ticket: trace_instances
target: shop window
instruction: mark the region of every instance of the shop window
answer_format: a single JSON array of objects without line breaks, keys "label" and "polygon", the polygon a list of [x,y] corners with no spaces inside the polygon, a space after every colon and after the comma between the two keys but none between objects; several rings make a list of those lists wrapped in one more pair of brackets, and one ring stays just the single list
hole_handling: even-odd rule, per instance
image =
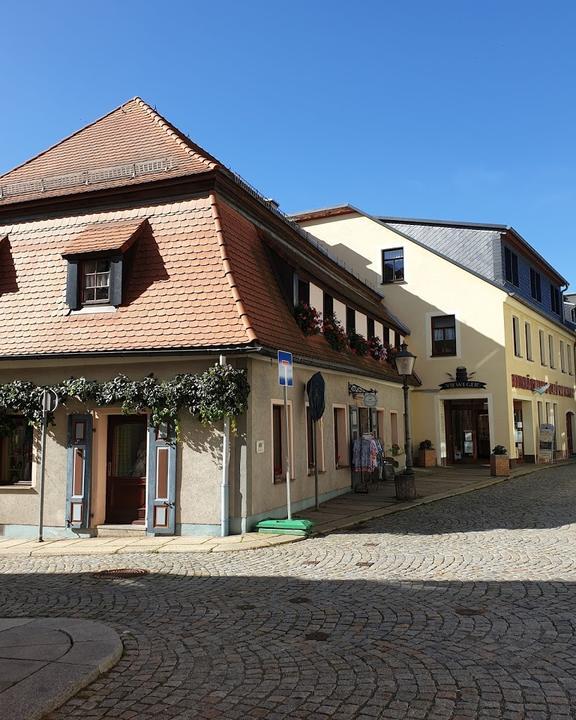
[{"label": "shop window", "polygon": [[0,485],[9,485],[30,486],[32,481],[32,461],[33,431],[24,418],[8,416],[0,437]]},{"label": "shop window", "polygon": [[346,417],[346,409],[343,407],[333,407],[334,450],[335,454],[334,457],[336,468],[349,467],[349,450]]},{"label": "shop window", "polygon": [[[309,405],[306,405],[306,430],[308,473],[314,472],[314,449],[312,439],[313,438],[314,424],[312,421]],[[318,471],[322,473],[325,469],[324,462],[323,422],[323,419],[319,419],[315,425],[315,436]]]},{"label": "shop window", "polygon": [[545,336],[544,331],[540,330],[539,333],[540,356],[541,365],[545,367],[547,363],[546,361],[546,357]]},{"label": "shop window", "polygon": [[385,446],[385,411],[379,408],[376,415],[377,421],[377,426],[376,431],[378,439],[380,439],[383,445]]},{"label": "shop window", "polygon": [[526,353],[526,359],[530,361],[534,360],[533,359],[532,348],[532,335],[531,328],[530,324],[526,322],[525,325],[525,331]]},{"label": "shop window", "polygon": [[452,356],[456,355],[456,328],[454,315],[445,315],[443,316],[436,316],[431,318],[432,352],[432,356]]},{"label": "shop window", "polygon": [[530,272],[531,294],[533,298],[539,302],[541,302],[541,277],[539,273],[532,268],[531,267]]},{"label": "shop window", "polygon": [[555,362],[555,354],[554,339],[552,335],[548,335],[549,351],[549,362],[550,368],[554,369],[556,367]]},{"label": "shop window", "polygon": [[291,472],[291,479],[294,475],[292,448],[292,408],[290,404],[288,407],[288,422],[289,424],[288,433],[286,432],[285,417],[285,411],[283,403],[278,402],[274,402],[272,406],[272,445],[273,467],[273,476],[274,482],[284,482],[286,477],[286,456],[287,452],[286,443],[290,444],[289,445]]},{"label": "shop window", "polygon": [[402,281],[404,280],[404,248],[393,248],[395,249],[383,250],[382,253],[382,264],[383,268],[382,273],[382,283],[392,283]]},{"label": "shop window", "polygon": [[398,420],[398,415],[395,411],[390,413],[391,431],[391,442],[392,446],[399,445]]},{"label": "shop window", "polygon": [[504,249],[505,275],[506,281],[517,287],[519,286],[518,261],[518,256],[507,247]]}]

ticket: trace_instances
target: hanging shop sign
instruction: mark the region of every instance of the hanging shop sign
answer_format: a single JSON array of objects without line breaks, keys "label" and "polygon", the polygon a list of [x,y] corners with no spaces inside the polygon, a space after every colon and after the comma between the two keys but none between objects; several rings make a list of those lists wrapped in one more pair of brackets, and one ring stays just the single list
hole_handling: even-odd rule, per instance
[{"label": "hanging shop sign", "polygon": [[574,396],[574,388],[560,385],[556,383],[548,383],[542,380],[538,380],[527,376],[523,376],[512,374],[511,379],[512,387],[520,389],[528,390],[537,394],[545,394],[573,398]]},{"label": "hanging shop sign", "polygon": [[456,389],[486,389],[486,383],[472,379],[476,373],[468,373],[466,367],[457,367],[455,375],[448,373],[449,381],[441,383],[439,387],[443,390]]},{"label": "hanging shop sign", "polygon": [[367,389],[360,386],[354,383],[348,383],[348,391],[350,395],[363,395],[369,393],[375,394],[377,393],[376,389]]},{"label": "hanging shop sign", "polygon": [[377,394],[372,392],[368,392],[364,394],[364,406],[367,407],[371,408],[376,407],[377,403]]}]

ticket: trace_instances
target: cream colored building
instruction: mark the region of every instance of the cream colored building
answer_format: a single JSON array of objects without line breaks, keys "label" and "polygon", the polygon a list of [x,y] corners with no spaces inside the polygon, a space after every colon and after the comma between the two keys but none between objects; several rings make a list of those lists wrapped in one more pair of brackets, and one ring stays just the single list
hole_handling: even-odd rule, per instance
[{"label": "cream colored building", "polygon": [[[408,320],[413,332],[409,347],[417,356],[416,371],[423,384],[413,392],[413,439],[416,447],[426,438],[434,442],[441,463],[486,462],[495,445],[505,446],[513,462],[537,462],[570,455],[574,453],[575,373],[575,326],[564,315],[562,295],[566,280],[510,227],[373,217],[349,206],[300,214],[294,218],[341,262],[350,267],[382,295],[390,310]],[[553,425],[553,448],[548,447],[545,424]]]}]

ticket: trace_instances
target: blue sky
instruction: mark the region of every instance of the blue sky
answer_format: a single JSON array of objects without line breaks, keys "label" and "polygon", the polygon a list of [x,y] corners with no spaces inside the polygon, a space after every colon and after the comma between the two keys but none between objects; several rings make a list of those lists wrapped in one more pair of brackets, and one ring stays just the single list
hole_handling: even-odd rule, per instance
[{"label": "blue sky", "polygon": [[575,285],[573,211],[576,201],[576,4],[570,0],[539,2],[532,0],[438,0],[341,2],[337,0],[168,2],[102,0],[88,4],[55,0],[51,3],[24,1],[2,5],[3,71],[0,77],[0,173],[138,94],[185,132],[263,192],[278,199],[286,212],[350,202],[372,213],[511,224]]}]

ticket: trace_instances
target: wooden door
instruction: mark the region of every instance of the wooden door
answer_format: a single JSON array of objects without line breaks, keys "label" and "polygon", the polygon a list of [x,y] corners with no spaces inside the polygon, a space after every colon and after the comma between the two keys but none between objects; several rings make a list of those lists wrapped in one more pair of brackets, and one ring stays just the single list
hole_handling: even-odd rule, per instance
[{"label": "wooden door", "polygon": [[567,444],[567,448],[568,458],[574,454],[573,425],[574,413],[568,412],[566,416],[566,428]]},{"label": "wooden door", "polygon": [[147,417],[143,415],[114,416],[108,418],[106,522],[112,524],[144,524],[146,512],[147,441]]}]

